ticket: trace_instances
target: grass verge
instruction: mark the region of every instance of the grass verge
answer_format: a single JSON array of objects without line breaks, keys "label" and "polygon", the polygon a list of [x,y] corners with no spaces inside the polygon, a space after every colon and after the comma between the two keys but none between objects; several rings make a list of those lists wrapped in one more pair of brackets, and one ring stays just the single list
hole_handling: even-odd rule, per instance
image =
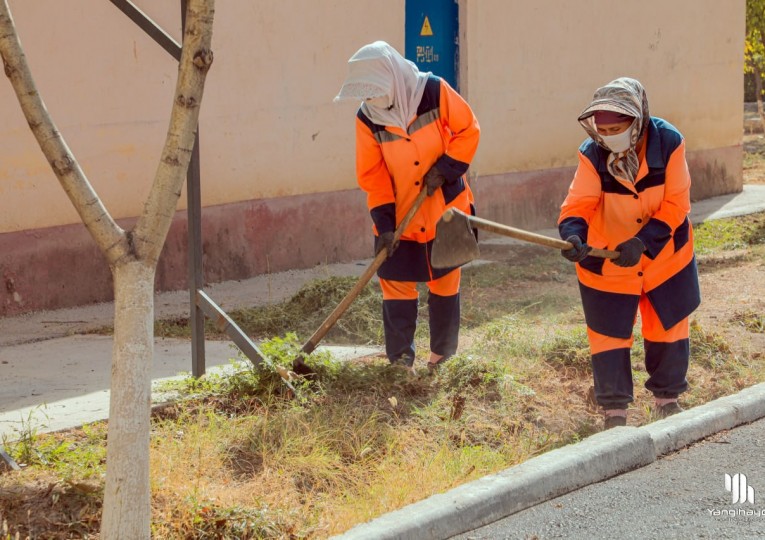
[{"label": "grass verge", "polygon": [[[314,355],[311,361],[321,375],[319,384],[301,387],[298,400],[285,399],[279,378],[241,362],[231,374],[179,380],[166,387],[184,396],[178,402],[157,412],[152,421],[151,470],[154,538],[325,538],[376,516],[589,436],[599,428],[600,415],[588,396],[591,384],[588,347],[572,269],[555,254],[539,252],[513,264],[488,264],[466,270],[463,285],[465,317],[461,352],[432,376],[422,367],[415,378],[389,368],[383,359],[373,357],[338,363],[327,354]],[[37,434],[30,418],[22,438],[4,443],[9,452],[26,467],[20,472],[0,475],[0,522],[7,522],[7,535],[53,538],[96,537],[99,524],[106,430],[103,423],[52,435]],[[691,389],[683,398],[686,405],[695,406],[763,380],[765,355],[739,353],[722,331],[694,320],[691,329]],[[240,316],[242,324],[253,336],[263,332],[281,336],[261,343],[262,350],[273,360],[289,366],[303,339],[341,298],[353,280],[328,280],[309,285],[288,302]],[[711,257],[744,250],[737,264],[756,256],[763,243],[762,216],[751,216],[697,227],[697,247]],[[349,342],[380,343],[379,292],[371,286],[341,331]],[[641,387],[646,378],[639,338],[632,351],[636,398],[629,422],[635,425],[651,421],[650,395]],[[744,326],[753,336],[762,332],[762,319],[756,311],[742,310],[721,324]],[[427,312],[423,309],[417,337],[418,353],[427,353]],[[299,321],[306,321],[299,333],[284,333]]]}]

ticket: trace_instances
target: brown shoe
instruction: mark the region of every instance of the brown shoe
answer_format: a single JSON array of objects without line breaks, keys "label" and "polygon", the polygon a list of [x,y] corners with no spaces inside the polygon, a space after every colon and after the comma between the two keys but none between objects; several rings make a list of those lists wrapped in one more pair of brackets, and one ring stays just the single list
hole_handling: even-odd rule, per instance
[{"label": "brown shoe", "polygon": [[616,427],[623,426],[627,426],[627,421],[626,417],[622,416],[606,416],[604,420],[604,431]]},{"label": "brown shoe", "polygon": [[428,371],[430,374],[434,374],[442,364],[451,359],[451,356],[442,356],[440,359],[434,362],[428,361],[427,364]]},{"label": "brown shoe", "polygon": [[405,372],[409,375],[414,375],[414,357],[407,354],[404,354],[397,358],[391,360],[390,363],[391,367],[401,370]]},{"label": "brown shoe", "polygon": [[662,419],[684,411],[684,409],[675,401],[661,406],[655,409],[655,413],[658,418]]}]

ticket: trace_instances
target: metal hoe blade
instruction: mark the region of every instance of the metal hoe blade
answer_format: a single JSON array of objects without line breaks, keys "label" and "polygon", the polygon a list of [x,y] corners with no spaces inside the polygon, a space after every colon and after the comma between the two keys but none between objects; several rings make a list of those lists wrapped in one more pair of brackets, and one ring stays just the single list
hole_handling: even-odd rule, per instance
[{"label": "metal hoe blade", "polygon": [[437,268],[458,267],[475,259],[480,255],[478,244],[467,215],[460,211],[452,208],[447,210],[439,220],[436,226],[436,234],[433,244],[431,256],[431,266]]}]

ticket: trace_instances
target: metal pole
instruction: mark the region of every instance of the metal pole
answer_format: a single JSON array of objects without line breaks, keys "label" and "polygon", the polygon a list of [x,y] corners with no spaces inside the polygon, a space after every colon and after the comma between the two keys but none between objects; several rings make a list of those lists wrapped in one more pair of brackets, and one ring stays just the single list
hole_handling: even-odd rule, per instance
[{"label": "metal pole", "polygon": [[199,132],[197,132],[187,175],[187,208],[189,264],[188,269],[188,282],[190,302],[190,313],[189,322],[191,330],[192,358],[192,375],[197,378],[205,374],[205,336],[204,332],[205,314],[196,303],[197,291],[204,287],[202,259],[201,206],[200,181],[199,139]]},{"label": "metal pole", "polygon": [[295,389],[291,383],[291,373],[283,366],[275,364],[264,355],[257,346],[247,335],[204,291],[199,290],[197,294],[197,304],[214,323],[218,330],[226,333],[242,352],[247,356],[254,366],[259,367],[264,364],[270,369],[277,372],[282,378],[285,385],[289,388],[293,395],[297,395]]},{"label": "metal pole", "polygon": [[20,466],[7,454],[2,446],[0,446],[0,472],[4,468],[12,470],[17,471],[21,470]]},{"label": "metal pole", "polygon": [[[190,310],[189,321],[191,332],[192,366],[192,376],[197,377],[204,375],[206,367],[205,356],[205,336],[204,332],[205,316],[204,311],[197,305],[197,291],[204,287],[204,281],[202,259],[201,204],[200,181],[199,125],[197,126],[194,145],[187,173],[187,214],[188,236],[188,283],[190,303]],[[186,11],[186,0],[181,0],[181,10],[182,32],[185,33]]]},{"label": "metal pole", "polygon": [[157,43],[176,59],[179,61],[181,49],[178,43],[151,19],[129,0],[110,0],[114,5],[143,30]]},{"label": "metal pole", "polygon": [[[189,320],[192,337],[192,376],[199,377],[205,373],[205,337],[204,333],[205,309],[210,310],[209,316],[218,320],[220,329],[220,320],[224,321],[225,331],[248,357],[257,365],[264,363],[279,373],[292,393],[296,391],[289,381],[289,375],[284,367],[274,365],[264,356],[244,333],[203,291],[204,281],[202,258],[201,212],[199,126],[197,126],[194,146],[187,174],[188,269],[188,283],[190,298],[190,313]],[[181,58],[181,46],[160,27],[140,10],[129,0],[109,0],[177,60]],[[185,33],[187,0],[180,0],[181,12],[182,32]],[[0,447],[0,458],[5,459],[2,452]]]}]

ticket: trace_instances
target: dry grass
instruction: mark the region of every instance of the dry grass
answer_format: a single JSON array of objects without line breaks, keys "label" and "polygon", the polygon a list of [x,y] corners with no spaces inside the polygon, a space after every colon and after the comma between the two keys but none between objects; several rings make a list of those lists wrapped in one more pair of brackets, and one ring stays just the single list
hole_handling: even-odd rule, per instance
[{"label": "dry grass", "polygon": [[[154,419],[151,453],[154,538],[325,538],[378,515],[524,461],[543,452],[582,439],[597,430],[601,418],[587,396],[591,384],[586,339],[577,308],[555,313],[542,300],[535,313],[520,310],[467,330],[473,344],[447,364],[437,375],[412,378],[388,369],[381,358],[368,358],[340,364],[325,358],[315,360],[323,379],[318,386],[303,389],[300,401],[281,398],[276,380],[244,368],[231,376],[181,382],[192,397],[160,412]],[[11,530],[33,537],[60,538],[94,537],[98,528],[104,429],[99,423],[82,432],[30,437],[25,471],[0,476],[0,505]],[[736,355],[725,337],[696,323],[692,326],[693,358],[689,379],[694,383],[684,402],[694,406],[760,381],[765,358]],[[635,346],[636,401],[630,423],[636,425],[650,421],[650,396],[640,385],[647,377],[640,364],[641,347]],[[294,335],[263,344],[271,357],[287,363],[299,343]],[[508,281],[492,281],[494,292],[516,286]],[[47,516],[45,522],[28,517],[33,510]],[[477,271],[490,273],[497,268],[488,266]],[[24,449],[10,447],[18,455]],[[507,301],[517,306],[518,297]]]},{"label": "dry grass", "polygon": [[[154,415],[151,454],[154,538],[326,538],[371,518],[589,436],[599,428],[601,416],[589,396],[591,380],[587,342],[572,269],[555,254],[540,249],[515,247],[495,255],[497,263],[466,270],[463,286],[464,322],[461,353],[431,377],[422,368],[415,379],[387,368],[383,359],[371,357],[341,364],[324,355],[311,360],[322,376],[319,384],[301,389],[299,400],[286,400],[277,376],[248,370],[245,363],[233,375],[181,381],[176,388],[188,398]],[[692,321],[691,389],[682,397],[686,406],[695,406],[762,381],[765,372],[762,310],[765,258],[765,216],[757,215],[701,225],[696,236],[705,284],[733,273],[738,283],[748,274],[751,302],[738,299],[728,312],[721,293],[706,300]],[[0,474],[0,523],[7,523],[1,538],[97,538],[104,467],[105,424],[49,435],[38,435],[31,423],[19,441],[5,445],[26,467],[20,472]],[[240,322],[284,337],[261,344],[265,354],[286,365],[293,359],[303,336],[284,333],[297,320],[315,315],[319,322],[348,288],[344,280],[312,283],[287,303],[241,315]],[[338,340],[373,342],[380,341],[379,292],[371,288]],[[632,351],[636,396],[628,423],[636,426],[651,421],[650,395],[642,386],[648,376],[642,366],[642,347],[638,338]],[[427,353],[426,310],[422,310],[417,339],[418,353]]]}]

